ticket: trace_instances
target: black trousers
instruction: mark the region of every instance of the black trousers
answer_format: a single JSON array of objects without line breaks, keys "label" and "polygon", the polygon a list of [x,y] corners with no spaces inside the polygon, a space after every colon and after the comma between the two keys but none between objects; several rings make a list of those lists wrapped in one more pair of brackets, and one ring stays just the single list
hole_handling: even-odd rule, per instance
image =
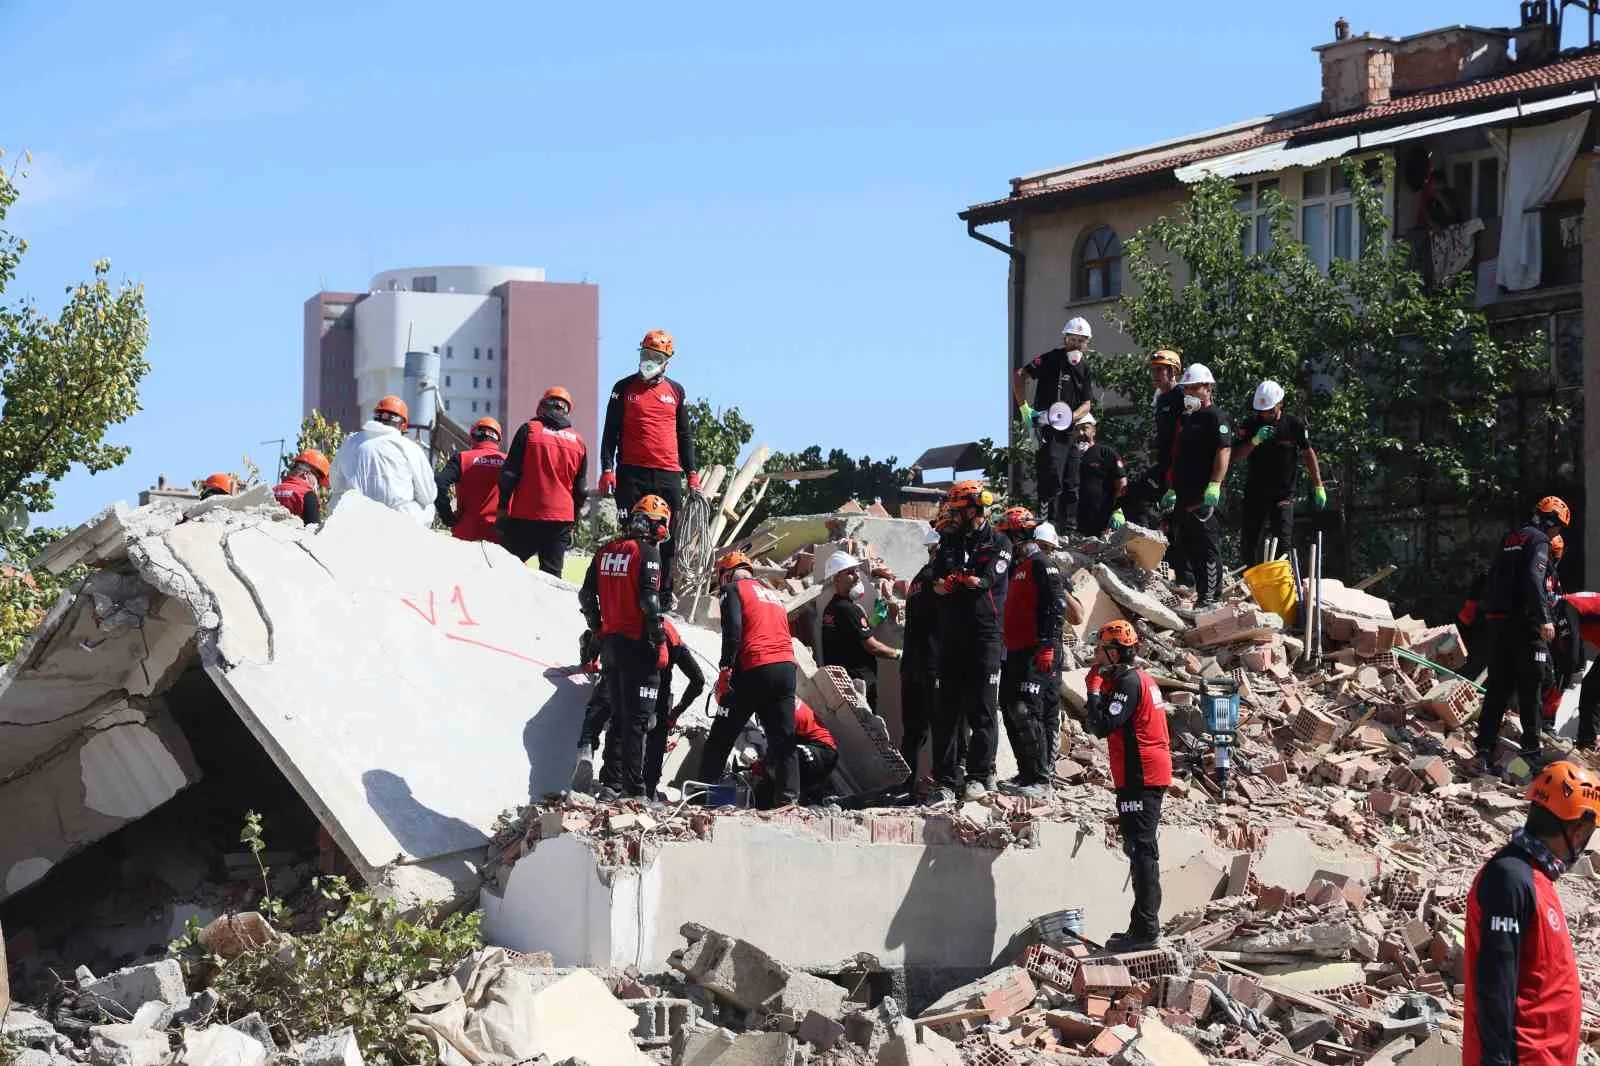
[{"label": "black trousers", "polygon": [[573,522],[566,522],[508,518],[501,542],[512,554],[525,563],[536,554],[539,558],[539,567],[544,572],[558,577],[562,576],[565,555],[572,545]]},{"label": "black trousers", "polygon": [[[620,519],[644,496],[652,494],[660,496],[667,504],[675,521],[682,501],[683,475],[678,472],[623,465],[617,468],[617,490],[616,501]],[[676,539],[670,536],[659,545],[662,568],[662,591],[666,593],[672,591],[672,578]]]},{"label": "black trousers", "polygon": [[1007,737],[1017,761],[1020,777],[1024,783],[1041,783],[1049,780],[1050,766],[1044,719],[1044,705],[1049,676],[1034,668],[1032,650],[1007,652],[1002,667],[999,695],[1000,706]]},{"label": "black trousers", "polygon": [[1285,554],[1292,549],[1294,526],[1293,500],[1273,501],[1269,499],[1254,499],[1247,493],[1243,502],[1241,528],[1241,549],[1246,566],[1253,566],[1265,561],[1262,542],[1264,537],[1276,538],[1279,552]]},{"label": "black trousers", "polygon": [[1152,529],[1157,522],[1156,505],[1165,491],[1165,473],[1160,467],[1152,465],[1136,477],[1130,479],[1127,491],[1121,499],[1122,508],[1128,521]]},{"label": "black trousers", "polygon": [[1581,685],[1578,704],[1578,723],[1577,745],[1583,749],[1594,749],[1597,739],[1597,729],[1600,729],[1600,658],[1591,663]]},{"label": "black trousers", "polygon": [[656,707],[646,739],[644,779],[647,796],[653,797],[660,782],[671,725],[671,716],[673,704],[671,689],[671,666],[661,673],[658,688],[659,693]]},{"label": "black trousers", "polygon": [[902,660],[901,691],[902,737],[900,751],[909,768],[908,785],[914,785],[921,748],[929,736],[931,725],[937,712],[939,685],[937,676],[922,670],[907,669]]},{"label": "black trousers", "polygon": [[1081,484],[1080,489],[1076,526],[1078,532],[1086,536],[1101,536],[1111,524],[1111,516],[1117,505],[1116,499],[1112,494],[1115,485],[1107,487],[1096,486],[1086,492]]},{"label": "black trousers", "polygon": [[606,638],[603,650],[604,675],[609,683],[609,698],[612,710],[601,780],[626,796],[641,797],[645,795],[644,778],[646,737],[659,695],[660,680],[655,649],[646,641],[613,635]]},{"label": "black trousers", "polygon": [[1041,521],[1048,519],[1054,523],[1059,531],[1075,531],[1078,512],[1079,468],[1080,453],[1077,448],[1078,433],[1073,429],[1062,435],[1048,429],[1043,431],[1035,460],[1036,483],[1040,499],[1039,516]]},{"label": "black trousers", "polygon": [[1458,622],[1458,631],[1467,650],[1467,659],[1456,672],[1462,676],[1475,681],[1485,668],[1487,641],[1485,635],[1487,623],[1481,619],[1468,627],[1461,627]]},{"label": "black trousers", "polygon": [[[937,713],[932,724],[934,776],[942,787],[958,789],[964,781],[986,781],[993,777],[998,737],[999,684],[1004,647],[998,642],[958,643],[948,639],[941,653]],[[970,730],[964,757],[961,746],[961,731],[963,724]]]},{"label": "black trousers", "polygon": [[[819,803],[831,794],[830,778],[838,762],[838,749],[816,742],[801,742],[796,745],[796,758],[800,791],[799,802],[807,806]],[[771,775],[763,773],[755,782],[753,796],[756,806],[765,808],[775,806],[775,787]]]},{"label": "black trousers", "polygon": [[1541,710],[1540,691],[1550,668],[1549,649],[1530,622],[1505,619],[1488,619],[1482,639],[1488,675],[1476,747],[1479,754],[1492,759],[1497,747],[1500,729],[1511,698],[1515,695],[1522,728],[1521,752],[1527,756],[1541,751]]},{"label": "black trousers", "polygon": [[612,712],[612,704],[609,677],[602,671],[595,679],[594,686],[587,704],[578,744],[580,749],[589,748],[593,753],[601,748],[603,737],[605,745],[600,769],[597,778],[600,784],[615,788],[620,787],[616,775],[620,769],[615,743],[617,732],[608,728]]},{"label": "black trousers", "polygon": [[1159,935],[1162,894],[1160,881],[1158,832],[1164,788],[1130,788],[1116,790],[1119,831],[1123,838],[1123,850],[1129,861],[1134,900],[1130,913],[1129,933],[1142,938],[1153,938]]},{"label": "black trousers", "polygon": [[1173,535],[1179,543],[1180,555],[1190,570],[1197,594],[1196,602],[1200,605],[1215,603],[1222,598],[1222,567],[1220,547],[1220,522],[1213,508],[1202,507],[1192,511],[1180,507],[1173,515]]},{"label": "black trousers", "polygon": [[794,727],[794,702],[796,687],[796,668],[794,663],[775,663],[735,673],[732,680],[731,704],[726,714],[714,719],[702,756],[699,779],[711,783],[719,782],[726,772],[728,758],[745,724],[754,716],[760,722],[767,739],[767,750],[763,762],[773,780],[775,806],[798,802],[798,768]]},{"label": "black trousers", "polygon": [[1065,654],[1064,647],[1058,646],[1056,650],[1056,668],[1045,678],[1042,699],[1043,704],[1041,721],[1045,740],[1047,776],[1053,773],[1059,753],[1061,718],[1061,703],[1062,665]]}]

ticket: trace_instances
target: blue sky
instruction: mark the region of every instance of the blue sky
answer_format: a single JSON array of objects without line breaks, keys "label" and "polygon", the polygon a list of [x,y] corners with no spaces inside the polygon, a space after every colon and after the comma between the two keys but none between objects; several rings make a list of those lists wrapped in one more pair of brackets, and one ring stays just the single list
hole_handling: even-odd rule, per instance
[{"label": "blue sky", "polygon": [[134,449],[123,468],[93,477],[78,469],[60,485],[53,523],[74,523],[156,481],[237,468],[245,451],[270,469],[277,447],[258,442],[295,434],[301,412],[301,304],[318,288],[361,289],[379,269],[434,263],[542,264],[552,280],[591,280],[601,286],[601,382],[627,372],[646,328],[668,327],[679,340],[674,372],[691,394],[741,408],[763,442],[787,450],[814,443],[907,462],[929,446],[1004,432],[1005,257],[967,238],[957,210],[1002,195],[1017,174],[1313,101],[1321,91],[1313,45],[1327,41],[1340,14],[1358,31],[1403,34],[1457,21],[1500,26],[1517,19],[1515,0],[1277,5],[1178,2],[1033,4],[1010,10],[970,3],[724,4],[377,3],[229,5],[10,0],[0,5],[0,64],[11,87],[0,133],[8,162],[28,148],[36,159],[7,225],[32,245],[13,291],[51,310],[98,256],[146,286],[152,333],[142,413],[111,436]]}]

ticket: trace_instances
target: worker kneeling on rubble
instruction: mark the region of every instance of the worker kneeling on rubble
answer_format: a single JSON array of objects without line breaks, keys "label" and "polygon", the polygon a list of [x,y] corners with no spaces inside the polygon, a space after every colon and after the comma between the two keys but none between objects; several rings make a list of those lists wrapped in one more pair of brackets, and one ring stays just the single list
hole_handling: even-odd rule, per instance
[{"label": "worker kneeling on rubble", "polygon": [[425,452],[417,442],[405,436],[409,414],[407,405],[396,395],[382,397],[375,407],[373,417],[343,443],[333,460],[332,485],[335,507],[339,495],[351,489],[384,506],[408,516],[420,525],[429,526],[434,515],[434,502],[437,490],[431,465]]},{"label": "worker kneeling on rubble", "polygon": [[602,768],[600,798],[644,797],[645,741],[659,693],[659,671],[668,665],[669,655],[662,619],[659,546],[668,535],[671,513],[661,498],[647,495],[634,506],[627,531],[595,551],[578,598],[589,628],[602,639],[602,678],[609,686],[612,740],[608,747],[616,756]]},{"label": "worker kneeling on rubble", "polygon": [[[1066,615],[1065,584],[1055,559],[1035,538],[1040,524],[1029,509],[1012,506],[997,521],[996,528],[1011,538],[1014,554],[1004,608],[1004,657],[999,692],[1000,707],[1006,731],[1020,771],[1008,785],[1023,795],[1041,799],[1048,792],[1051,769],[1046,719],[1046,704],[1057,699],[1063,623]],[[1054,541],[1054,529],[1045,523],[1048,540]]]},{"label": "worker kneeling on rubble", "polygon": [[[797,696],[794,702],[796,753],[801,804],[810,806],[822,802],[831,795],[830,778],[838,762],[837,743],[829,730],[820,722],[812,708]],[[764,763],[759,762],[753,767],[755,782],[753,798],[758,807],[773,807],[773,778],[766,772]]]},{"label": "worker kneeling on rubble", "polygon": [[574,525],[587,494],[584,483],[587,460],[587,447],[570,422],[572,397],[565,387],[550,387],[542,397],[535,416],[517,430],[499,476],[499,509],[496,521],[507,549],[525,563],[537,553],[541,571],[559,577],[563,572],[565,554],[571,545]]},{"label": "worker kneeling on rubble", "polygon": [[[452,456],[435,475],[435,510],[441,523],[450,529],[454,538],[467,541],[500,541],[494,522],[500,498],[498,484],[505,458],[500,446],[502,428],[497,420],[485,417],[475,422],[469,433],[474,446]],[[451,501],[451,488],[455,493],[454,508]]]},{"label": "worker kneeling on rubble", "polygon": [[1554,881],[1585,852],[1600,815],[1600,776],[1573,763],[1558,760],[1539,772],[1529,788],[1527,821],[1476,875],[1469,894],[1465,926],[1462,1066],[1568,1066],[1578,1060],[1583,1002],[1572,939]]},{"label": "worker kneeling on rubble", "polygon": [[1160,814],[1165,791],[1172,781],[1171,745],[1166,714],[1157,684],[1151,674],[1134,666],[1140,642],[1137,632],[1129,622],[1118,619],[1102,625],[1097,637],[1096,664],[1087,677],[1086,725],[1095,736],[1106,738],[1124,851],[1129,860],[1134,897],[1129,929],[1108,939],[1107,948],[1116,951],[1140,950],[1159,941],[1161,899],[1158,838]]},{"label": "worker kneeling on rubble", "polygon": [[763,762],[772,781],[771,805],[782,806],[796,803],[799,799],[795,728],[796,662],[783,598],[754,578],[751,560],[738,550],[721,557],[715,566],[721,591],[720,610],[722,644],[715,699],[729,711],[715,718],[703,750],[699,779],[711,783],[720,782],[726,771],[727,760],[741,732],[752,716],[757,718],[766,736],[767,749]]},{"label": "worker kneeling on rubble", "polygon": [[1551,538],[1566,529],[1570,521],[1569,507],[1559,497],[1548,496],[1538,501],[1530,524],[1506,536],[1485,585],[1483,612],[1488,628],[1485,636],[1488,676],[1476,746],[1475,772],[1486,774],[1498,774],[1497,749],[1503,717],[1513,693],[1517,698],[1522,731],[1520,755],[1532,765],[1542,756],[1540,690],[1553,670],[1548,643],[1555,638],[1554,613],[1547,593],[1547,578],[1552,563]]},{"label": "worker kneeling on rubble", "polygon": [[[647,796],[655,799],[662,772],[669,736],[683,712],[696,700],[705,689],[706,681],[698,661],[670,618],[662,618],[668,653],[667,665],[660,671],[657,703],[646,742],[645,783]],[[675,705],[672,698],[672,672],[675,668],[684,674],[688,684],[681,698]]]},{"label": "worker kneeling on rubble", "polygon": [[278,503],[291,513],[301,518],[306,525],[320,524],[320,499],[317,488],[328,484],[330,464],[324,453],[315,449],[306,449],[296,456],[283,480],[274,488],[273,494]]},{"label": "worker kneeling on rubble", "polygon": [[[967,799],[980,799],[994,786],[998,722],[998,691],[1004,654],[1003,621],[1011,547],[1007,537],[992,527],[987,515],[994,498],[979,480],[967,480],[953,484],[946,497],[953,529],[941,545],[935,567],[935,592],[941,599],[939,702],[933,726],[933,751],[938,788],[928,799],[932,804],[954,803],[958,788]],[[963,724],[970,730],[963,761],[960,736]]]},{"label": "worker kneeling on rubble", "polygon": [[877,659],[899,660],[902,653],[879,640],[873,634],[875,624],[860,603],[867,590],[861,570],[861,561],[847,552],[835,552],[825,563],[824,580],[832,585],[832,597],[824,608],[820,621],[823,665],[840,667],[864,687],[868,704],[875,710],[877,706]]}]

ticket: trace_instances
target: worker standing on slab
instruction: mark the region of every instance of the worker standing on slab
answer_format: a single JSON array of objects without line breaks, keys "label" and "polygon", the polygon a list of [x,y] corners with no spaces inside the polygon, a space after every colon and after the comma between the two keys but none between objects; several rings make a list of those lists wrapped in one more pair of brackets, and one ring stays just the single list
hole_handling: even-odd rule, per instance
[{"label": "worker standing on slab", "polygon": [[1124,851],[1129,859],[1134,898],[1128,931],[1111,935],[1106,949],[1117,952],[1143,950],[1159,941],[1161,899],[1158,837],[1160,814],[1166,788],[1171,784],[1171,742],[1161,693],[1152,675],[1135,666],[1139,645],[1138,633],[1129,622],[1119,619],[1106,623],[1098,632],[1095,665],[1087,677],[1086,725],[1095,736],[1106,738]]},{"label": "worker standing on slab", "polygon": [[924,536],[929,560],[907,584],[905,604],[900,682],[902,729],[901,752],[910,770],[904,787],[909,800],[916,800],[917,771],[921,750],[929,735],[938,700],[939,628],[940,601],[933,588],[937,577],[934,571],[943,529],[948,527],[948,515],[942,509]]},{"label": "worker standing on slab", "polygon": [[199,496],[202,500],[221,495],[232,496],[236,490],[235,480],[229,475],[222,473],[216,473],[207,477],[202,483]]},{"label": "worker standing on slab", "polygon": [[1133,483],[1125,501],[1129,517],[1140,525],[1153,526],[1158,520],[1152,511],[1165,491],[1178,425],[1183,412],[1184,391],[1175,384],[1182,369],[1181,359],[1175,351],[1163,349],[1152,354],[1148,361],[1154,392],[1153,401],[1152,463]]},{"label": "worker standing on slab", "polygon": [[998,698],[1007,735],[1020,772],[1007,786],[1023,795],[1038,799],[1048,795],[1051,771],[1045,720],[1047,702],[1057,695],[1063,630],[1066,614],[1066,587],[1054,556],[1033,538],[1039,524],[1030,510],[1016,506],[1006,510],[995,526],[1012,540],[1013,560],[1004,607],[1004,657]]},{"label": "worker standing on slab", "polygon": [[1546,496],[1537,503],[1530,523],[1504,538],[1500,552],[1492,564],[1485,589],[1483,612],[1487,628],[1484,638],[1488,675],[1476,745],[1475,773],[1496,774],[1499,733],[1507,706],[1515,694],[1522,726],[1521,755],[1532,767],[1541,756],[1539,693],[1553,669],[1547,643],[1555,638],[1554,616],[1545,583],[1551,563],[1550,538],[1564,531],[1570,523],[1570,509],[1559,497]]},{"label": "worker standing on slab", "polygon": [[296,456],[284,478],[273,490],[274,497],[281,506],[301,519],[307,525],[319,525],[321,501],[318,492],[319,486],[327,486],[329,479],[330,463],[325,454],[318,449],[306,449]]},{"label": "worker standing on slab", "polygon": [[[506,548],[525,563],[537,553],[541,571],[559,577],[563,573],[565,553],[571,546],[573,529],[586,497],[587,446],[570,422],[573,399],[567,389],[557,386],[544,392],[534,418],[518,428],[498,478],[499,507],[496,522]],[[667,505],[676,506],[675,495]]]},{"label": "worker standing on slab", "polygon": [[1292,551],[1294,528],[1294,499],[1299,464],[1303,462],[1312,485],[1312,505],[1318,513],[1326,508],[1327,498],[1315,449],[1311,446],[1304,421],[1284,411],[1285,390],[1274,380],[1265,380],[1259,384],[1252,401],[1253,413],[1236,427],[1232,459],[1234,466],[1249,461],[1243,500],[1242,538],[1241,550],[1248,567],[1265,561],[1263,537],[1276,541],[1278,552]]},{"label": "worker standing on slab", "polygon": [[1128,483],[1124,461],[1114,449],[1097,439],[1097,418],[1090,412],[1077,422],[1080,432],[1078,532],[1081,536],[1100,537],[1109,529],[1120,529],[1126,521],[1120,504]]},{"label": "worker standing on slab", "polygon": [[[1039,355],[1013,373],[1012,394],[1024,424],[1037,427],[1039,440],[1035,468],[1036,486],[1040,500],[1039,513],[1069,532],[1075,528],[1078,510],[1078,421],[1092,410],[1092,377],[1085,353],[1093,332],[1086,319],[1074,317],[1063,326],[1061,346]],[[1059,429],[1047,421],[1050,408],[1059,402],[1071,410],[1071,425]],[[1031,406],[1026,395],[1026,381],[1031,378],[1035,384]]]},{"label": "worker standing on slab", "polygon": [[[646,742],[645,780],[646,796],[656,799],[670,733],[681,715],[704,691],[706,683],[705,676],[693,652],[684,641],[671,619],[663,618],[663,626],[668,652],[668,665],[660,671],[658,701]],[[683,674],[688,684],[681,698],[675,705],[672,698],[672,673],[675,668]]]},{"label": "worker standing on slab", "polygon": [[1216,513],[1230,461],[1231,431],[1225,417],[1213,403],[1215,379],[1205,364],[1192,363],[1178,382],[1184,391],[1184,408],[1175,443],[1167,490],[1161,501],[1163,511],[1174,508],[1169,529],[1177,557],[1175,568],[1181,577],[1192,575],[1199,607],[1220,601],[1222,590],[1222,566],[1220,548],[1220,522]]},{"label": "worker standing on slab", "polygon": [[1555,881],[1586,849],[1600,815],[1600,777],[1573,762],[1556,761],[1538,773],[1527,792],[1529,807],[1526,822],[1477,874],[1470,890],[1465,921],[1462,1066],[1567,1066],[1578,1061],[1584,1001],[1572,938]]},{"label": "worker standing on slab", "polygon": [[[675,515],[680,510],[683,478],[686,472],[689,491],[698,491],[700,487],[684,388],[665,374],[676,347],[670,332],[651,329],[640,342],[638,372],[618,381],[611,391],[606,410],[601,442],[599,492],[616,495],[619,512],[626,512],[645,494],[655,494],[665,499]],[[674,547],[670,541],[662,548],[663,588],[670,606]]]},{"label": "worker standing on slab", "polygon": [[384,396],[376,405],[372,418],[357,432],[344,441],[333,460],[332,487],[334,506],[345,491],[354,489],[370,499],[409,517],[422,526],[429,526],[433,518],[436,489],[434,474],[426,453],[418,443],[404,435],[408,425],[408,407],[398,396]]},{"label": "worker standing on slab", "polygon": [[[483,418],[475,422],[469,434],[473,446],[450,457],[435,475],[436,494],[434,504],[439,521],[451,530],[453,538],[461,540],[498,542],[500,538],[496,523],[500,497],[498,483],[506,458],[500,447],[502,428],[494,418]],[[450,496],[454,488],[454,507]]]},{"label": "worker standing on slab", "polygon": [[784,598],[755,579],[750,559],[737,550],[724,556],[715,564],[719,587],[722,648],[715,692],[718,703],[729,710],[714,720],[703,751],[698,780],[715,784],[725,776],[728,758],[741,731],[753,716],[758,719],[766,736],[767,750],[763,761],[773,779],[772,805],[785,806],[799,802],[794,705],[797,680],[796,663]]},{"label": "worker standing on slab", "polygon": [[[1576,745],[1579,750],[1594,752],[1600,739],[1600,670],[1592,655],[1581,685],[1578,704],[1578,725]],[[1579,623],[1579,637],[1586,650],[1600,649],[1600,593],[1590,592],[1565,593],[1563,600],[1576,613]]]},{"label": "worker standing on slab", "polygon": [[899,660],[902,653],[879,640],[872,634],[875,626],[860,602],[867,590],[861,574],[861,561],[847,552],[837,551],[827,559],[824,570],[824,581],[832,585],[832,597],[824,608],[820,620],[822,665],[839,667],[864,686],[868,705],[877,710],[877,663],[878,659]]},{"label": "worker standing on slab", "polygon": [[[1003,621],[1011,548],[1009,539],[990,524],[987,513],[994,499],[981,481],[968,480],[955,483],[946,495],[953,532],[942,542],[934,570],[936,595],[941,597],[939,704],[933,724],[933,754],[938,788],[928,799],[933,804],[954,803],[958,794],[977,800],[994,787],[1001,668],[1005,653]],[[969,731],[964,759],[960,745],[963,724]]]},{"label": "worker standing on slab", "polygon": [[608,684],[612,715],[609,728],[614,734],[606,747],[616,755],[602,769],[601,799],[644,798],[645,739],[659,694],[659,673],[669,662],[660,599],[660,545],[667,537],[672,513],[659,496],[645,496],[630,512],[628,530],[595,551],[578,596],[588,627],[602,639],[602,676]]}]

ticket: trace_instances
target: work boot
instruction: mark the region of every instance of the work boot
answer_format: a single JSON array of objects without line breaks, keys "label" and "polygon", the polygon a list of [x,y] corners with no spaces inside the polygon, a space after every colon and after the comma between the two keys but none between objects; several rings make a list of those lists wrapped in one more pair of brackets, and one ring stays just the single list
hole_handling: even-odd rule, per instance
[{"label": "work boot", "polygon": [[1031,799],[1047,799],[1051,793],[1050,786],[1043,782],[1029,782],[1024,784],[1014,786],[1010,791],[1015,795]]},{"label": "work boot", "polygon": [[932,808],[952,806],[956,803],[956,796],[953,790],[942,786],[931,791],[923,801],[923,805]]},{"label": "work boot", "polygon": [[599,803],[610,804],[615,804],[622,798],[622,794],[616,789],[609,785],[602,784],[595,794],[595,798]]},{"label": "work boot", "polygon": [[1131,930],[1112,934],[1105,943],[1106,951],[1117,954],[1148,950],[1156,946],[1160,940],[1160,932],[1151,933]]},{"label": "work boot", "polygon": [[989,791],[984,782],[980,780],[969,780],[965,783],[963,795],[965,800],[971,801],[983,799]]},{"label": "work boot", "polygon": [[1468,773],[1474,776],[1483,777],[1496,777],[1500,776],[1500,770],[1491,756],[1480,753],[1475,755],[1468,765]]},{"label": "work boot", "polygon": [[592,790],[594,783],[594,769],[595,753],[592,747],[585,745],[578,749],[577,761],[570,784],[570,791],[588,793]]}]

